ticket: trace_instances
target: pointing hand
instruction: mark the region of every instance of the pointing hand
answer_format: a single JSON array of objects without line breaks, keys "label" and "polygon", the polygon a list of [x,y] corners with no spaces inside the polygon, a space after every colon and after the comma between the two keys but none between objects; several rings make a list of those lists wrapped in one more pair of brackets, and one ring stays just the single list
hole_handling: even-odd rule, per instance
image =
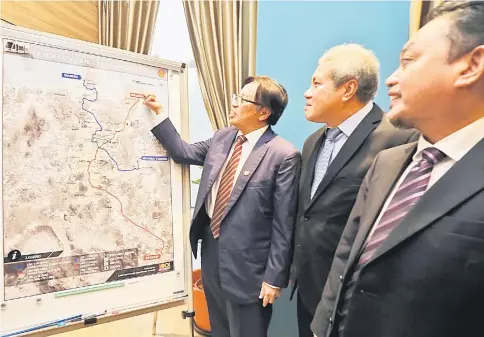
[{"label": "pointing hand", "polygon": [[147,95],[145,96],[144,105],[145,105],[151,109],[156,115],[160,114],[162,111],[162,107],[161,103],[157,101],[154,95]]}]

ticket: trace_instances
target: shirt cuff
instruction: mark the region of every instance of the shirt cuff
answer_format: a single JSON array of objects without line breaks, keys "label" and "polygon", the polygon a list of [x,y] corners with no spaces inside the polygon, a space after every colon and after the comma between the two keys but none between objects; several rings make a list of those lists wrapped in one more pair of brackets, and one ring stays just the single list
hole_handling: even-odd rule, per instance
[{"label": "shirt cuff", "polygon": [[275,289],[280,289],[280,287],[278,287],[271,285],[266,282],[265,281],[266,285],[267,285],[272,288]]}]

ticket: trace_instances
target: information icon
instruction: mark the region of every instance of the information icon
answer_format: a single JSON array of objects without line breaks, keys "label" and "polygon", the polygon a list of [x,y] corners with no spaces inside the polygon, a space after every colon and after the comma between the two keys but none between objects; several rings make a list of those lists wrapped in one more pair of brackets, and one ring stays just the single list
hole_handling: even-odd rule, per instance
[{"label": "information icon", "polygon": [[12,250],[7,256],[9,262],[14,262],[21,258],[21,252],[18,250]]}]

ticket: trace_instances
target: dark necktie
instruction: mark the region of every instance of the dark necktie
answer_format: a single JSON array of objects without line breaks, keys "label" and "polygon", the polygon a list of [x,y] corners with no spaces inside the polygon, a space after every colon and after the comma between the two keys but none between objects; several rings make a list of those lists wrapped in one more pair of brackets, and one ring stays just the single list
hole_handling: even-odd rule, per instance
[{"label": "dark necktie", "polygon": [[224,170],[217,193],[214,209],[210,226],[214,238],[218,238],[220,230],[220,226],[227,204],[228,204],[233,187],[235,176],[241,156],[242,146],[247,139],[243,134],[237,137],[233,153],[232,153],[231,157]]},{"label": "dark necktie", "polygon": [[354,267],[350,280],[346,285],[340,312],[340,319],[339,330],[341,336],[355,286],[362,268],[373,256],[377,250],[388,236],[401,222],[405,216],[413,207],[425,192],[429,183],[433,167],[439,162],[445,158],[445,154],[435,148],[427,148],[422,151],[422,159],[409,171],[397,190],[381,218],[379,222],[375,225],[374,230],[370,237],[368,238],[357,263]]}]

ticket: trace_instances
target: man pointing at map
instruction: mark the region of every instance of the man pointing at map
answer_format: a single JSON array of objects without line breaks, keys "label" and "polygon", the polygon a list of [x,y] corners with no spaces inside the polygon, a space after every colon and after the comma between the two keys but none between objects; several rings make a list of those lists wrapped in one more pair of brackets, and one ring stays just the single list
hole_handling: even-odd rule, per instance
[{"label": "man pointing at map", "polygon": [[201,255],[202,279],[208,306],[212,337],[266,337],[272,313],[272,304],[280,296],[281,288],[287,287],[292,253],[292,241],[297,201],[298,181],[301,157],[297,149],[272,131],[271,126],[276,124],[286,107],[288,99],[286,90],[272,79],[263,76],[247,78],[240,93],[232,95],[232,106],[229,116],[231,126],[217,131],[211,139],[190,145],[183,141],[164,112],[160,103],[151,95],[146,98],[145,103],[156,115],[157,125],[151,130],[176,163],[203,166],[202,174],[190,232],[191,247],[196,257],[198,239],[202,239]]}]

